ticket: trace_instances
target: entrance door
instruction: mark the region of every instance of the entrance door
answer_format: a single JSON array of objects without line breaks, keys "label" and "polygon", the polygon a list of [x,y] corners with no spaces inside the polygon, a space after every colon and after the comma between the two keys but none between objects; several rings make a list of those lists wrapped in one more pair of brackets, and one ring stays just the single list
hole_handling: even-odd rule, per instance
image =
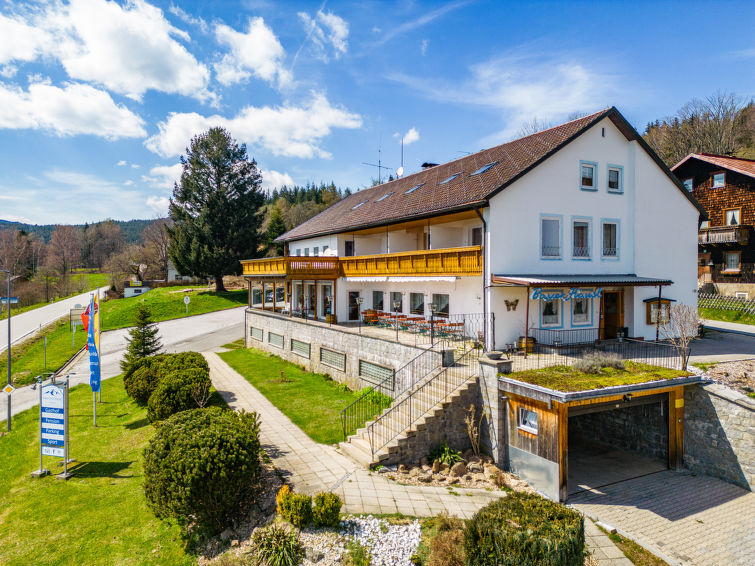
[{"label": "entrance door", "polygon": [[623,305],[622,303],[623,291],[604,291],[602,298],[603,302],[603,337],[606,339],[613,339],[617,337],[618,330],[623,326]]},{"label": "entrance door", "polygon": [[349,291],[348,296],[348,316],[349,320],[359,320],[359,304],[357,301],[357,299],[360,295],[359,291]]},{"label": "entrance door", "polygon": [[316,303],[315,284],[307,284],[307,316],[316,317]]}]

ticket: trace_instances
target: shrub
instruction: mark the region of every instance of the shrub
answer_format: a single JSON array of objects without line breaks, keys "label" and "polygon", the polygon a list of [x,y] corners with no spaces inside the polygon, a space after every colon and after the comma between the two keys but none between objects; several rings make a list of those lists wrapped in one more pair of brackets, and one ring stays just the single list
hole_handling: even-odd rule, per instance
[{"label": "shrub", "polygon": [[128,395],[137,402],[141,404],[147,404],[150,396],[156,388],[162,377],[180,370],[196,368],[205,371],[209,376],[209,367],[203,356],[196,352],[185,352],[173,354],[163,354],[140,359],[132,364],[124,373],[124,386]]},{"label": "shrub", "polygon": [[532,494],[513,493],[490,504],[478,511],[465,527],[464,545],[467,566],[508,566],[523,565],[566,566],[581,566],[584,561],[584,540],[583,519],[580,514],[562,505]]},{"label": "shrub", "polygon": [[603,368],[611,368],[623,370],[625,367],[624,361],[616,354],[603,352],[591,352],[575,362],[573,367],[577,370],[585,373],[594,374],[600,373]]},{"label": "shrub", "polygon": [[252,538],[252,551],[250,555],[252,564],[256,566],[295,566],[302,563],[305,555],[305,551],[296,531],[273,525],[255,531]]},{"label": "shrub", "polygon": [[316,495],[314,499],[314,507],[312,513],[312,519],[315,526],[326,527],[338,527],[340,510],[342,506],[342,502],[339,496],[333,493],[327,492],[323,492]]},{"label": "shrub", "polygon": [[149,398],[147,414],[148,420],[152,423],[163,420],[176,413],[198,407],[197,396],[199,391],[209,390],[211,383],[207,372],[197,368],[191,368],[186,370],[175,372],[161,377],[157,386]]},{"label": "shrub", "polygon": [[312,499],[309,495],[292,493],[284,499],[285,501],[284,507],[287,512],[283,517],[298,528],[304,528],[309,525],[312,520]]},{"label": "shrub", "polygon": [[290,497],[292,493],[288,485],[284,484],[280,489],[276,495],[277,513],[284,517],[288,516],[289,510]]},{"label": "shrub", "polygon": [[159,330],[151,317],[151,312],[148,306],[142,303],[138,303],[134,308],[134,327],[129,330],[129,336],[127,339],[127,349],[121,362],[121,370],[126,371],[137,361],[160,353],[162,346],[159,336]]},{"label": "shrub", "polygon": [[214,535],[245,515],[255,498],[260,471],[259,421],[256,413],[239,413],[217,407],[179,412],[156,426],[155,433],[144,452],[144,491],[149,506],[158,518],[175,518],[182,527],[185,536]]},{"label": "shrub", "polygon": [[445,443],[436,447],[430,451],[429,458],[432,462],[436,459],[443,463],[447,464],[451,466],[462,459],[461,454],[457,451],[448,447],[447,442],[443,442]]}]

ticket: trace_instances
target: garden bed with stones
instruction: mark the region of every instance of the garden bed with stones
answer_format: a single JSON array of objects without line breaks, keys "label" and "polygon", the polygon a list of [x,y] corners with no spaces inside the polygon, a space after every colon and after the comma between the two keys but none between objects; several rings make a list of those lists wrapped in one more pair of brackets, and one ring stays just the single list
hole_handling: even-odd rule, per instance
[{"label": "garden bed with stones", "polygon": [[503,488],[519,491],[534,493],[533,489],[526,483],[513,474],[502,470],[495,465],[490,457],[486,456],[479,457],[465,453],[462,460],[451,465],[434,460],[431,464],[425,457],[419,466],[385,466],[378,469],[378,473],[384,474],[388,478],[403,484],[422,486],[455,487],[496,490]]},{"label": "garden bed with stones", "polygon": [[755,389],[755,360],[745,360],[743,361],[734,361],[718,363],[706,369],[706,376],[721,384],[745,394],[752,393]]}]

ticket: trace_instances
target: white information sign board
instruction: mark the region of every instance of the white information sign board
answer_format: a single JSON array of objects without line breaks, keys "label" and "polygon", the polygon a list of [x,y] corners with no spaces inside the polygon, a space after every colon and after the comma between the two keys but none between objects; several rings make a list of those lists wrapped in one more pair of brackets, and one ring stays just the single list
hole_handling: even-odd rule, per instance
[{"label": "white information sign board", "polygon": [[41,449],[43,455],[65,458],[66,430],[66,420],[65,385],[49,384],[42,387],[41,398]]}]

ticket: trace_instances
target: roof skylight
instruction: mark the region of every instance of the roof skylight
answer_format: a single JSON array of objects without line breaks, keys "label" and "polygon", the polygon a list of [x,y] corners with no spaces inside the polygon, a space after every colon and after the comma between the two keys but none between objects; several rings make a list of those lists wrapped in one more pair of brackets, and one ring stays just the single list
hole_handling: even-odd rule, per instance
[{"label": "roof skylight", "polygon": [[352,210],[354,210],[360,207],[368,201],[363,201],[352,207]]},{"label": "roof skylight", "polygon": [[439,183],[440,185],[445,184],[453,180],[458,177],[461,173],[457,173],[451,176]]},{"label": "roof skylight", "polygon": [[390,192],[382,196],[378,199],[377,198],[376,202],[380,202],[385,199],[392,195],[393,193],[394,192]]},{"label": "roof skylight", "polygon": [[405,190],[405,194],[411,194],[425,184],[426,183],[421,183],[417,185],[406,191]]},{"label": "roof skylight", "polygon": [[497,161],[495,162],[491,162],[481,167],[469,176],[473,176],[481,174],[485,172],[491,168],[498,163]]}]

